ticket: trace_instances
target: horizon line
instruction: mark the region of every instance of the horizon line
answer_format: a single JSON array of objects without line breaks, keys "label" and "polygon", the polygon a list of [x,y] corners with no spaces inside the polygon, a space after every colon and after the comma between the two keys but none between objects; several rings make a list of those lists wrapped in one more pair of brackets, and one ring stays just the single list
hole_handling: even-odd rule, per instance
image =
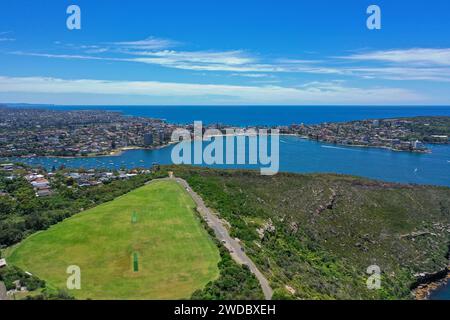
[{"label": "horizon line", "polygon": [[66,104],[44,103],[7,102],[0,102],[0,105],[13,106],[18,106],[22,105],[27,106],[52,106],[75,107],[85,106],[102,107],[416,107],[450,107],[450,104],[446,105],[444,104]]}]

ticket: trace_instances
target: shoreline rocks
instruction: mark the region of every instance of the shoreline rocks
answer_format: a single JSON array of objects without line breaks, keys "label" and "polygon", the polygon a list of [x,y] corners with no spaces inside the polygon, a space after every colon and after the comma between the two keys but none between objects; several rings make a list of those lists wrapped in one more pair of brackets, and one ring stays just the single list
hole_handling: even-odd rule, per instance
[{"label": "shoreline rocks", "polygon": [[439,274],[443,273],[442,271],[435,274],[433,274],[433,279],[429,278],[428,283],[426,279],[424,282],[420,281],[421,285],[420,283],[413,291],[416,300],[428,300],[430,296],[433,292],[434,291],[442,286],[446,285],[450,280],[450,272],[448,268],[447,268],[443,277],[437,279],[435,278],[439,276]]}]

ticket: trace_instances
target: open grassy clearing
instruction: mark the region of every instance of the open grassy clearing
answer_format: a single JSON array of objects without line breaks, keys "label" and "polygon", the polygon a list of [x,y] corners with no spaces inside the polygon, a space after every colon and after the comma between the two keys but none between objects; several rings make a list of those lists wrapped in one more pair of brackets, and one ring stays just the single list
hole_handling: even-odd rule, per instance
[{"label": "open grassy clearing", "polygon": [[[8,262],[30,272],[47,281],[50,286],[65,289],[68,276],[66,270],[69,265],[78,265],[81,269],[81,290],[70,290],[76,298],[109,299],[170,299],[189,298],[192,292],[203,287],[208,282],[218,277],[219,252],[215,245],[201,225],[194,211],[195,204],[183,188],[173,181],[155,181],[114,200],[69,218],[45,231],[36,234],[26,239],[8,253]],[[137,253],[138,271],[134,272],[134,253]]]}]

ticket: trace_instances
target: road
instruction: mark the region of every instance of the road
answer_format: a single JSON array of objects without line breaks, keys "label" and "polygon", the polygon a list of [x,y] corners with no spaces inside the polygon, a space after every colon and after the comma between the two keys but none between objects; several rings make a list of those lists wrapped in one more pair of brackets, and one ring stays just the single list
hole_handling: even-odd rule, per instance
[{"label": "road", "polygon": [[255,275],[259,282],[263,291],[264,295],[267,300],[271,299],[273,292],[268,281],[262,273],[258,269],[251,259],[245,253],[240,243],[229,235],[228,231],[223,222],[210,208],[206,207],[203,200],[189,185],[185,180],[177,177],[167,178],[175,180],[190,194],[197,206],[197,209],[200,214],[207,223],[209,227],[213,229],[216,236],[229,251],[233,259],[239,264],[246,264],[249,268],[251,272]]}]

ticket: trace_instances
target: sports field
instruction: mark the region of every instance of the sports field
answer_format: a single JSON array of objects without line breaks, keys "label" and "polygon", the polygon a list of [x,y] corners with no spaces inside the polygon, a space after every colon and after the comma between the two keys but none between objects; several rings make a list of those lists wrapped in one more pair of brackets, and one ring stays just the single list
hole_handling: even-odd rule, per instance
[{"label": "sports field", "polygon": [[153,182],[114,200],[69,218],[45,231],[36,234],[26,239],[9,253],[7,261],[46,280],[51,287],[66,288],[66,281],[69,276],[66,272],[67,266],[76,265],[81,268],[81,290],[69,290],[78,299],[170,299],[189,298],[192,292],[218,277],[219,251],[201,225],[194,211],[194,202],[183,188],[173,181],[166,180]]}]

